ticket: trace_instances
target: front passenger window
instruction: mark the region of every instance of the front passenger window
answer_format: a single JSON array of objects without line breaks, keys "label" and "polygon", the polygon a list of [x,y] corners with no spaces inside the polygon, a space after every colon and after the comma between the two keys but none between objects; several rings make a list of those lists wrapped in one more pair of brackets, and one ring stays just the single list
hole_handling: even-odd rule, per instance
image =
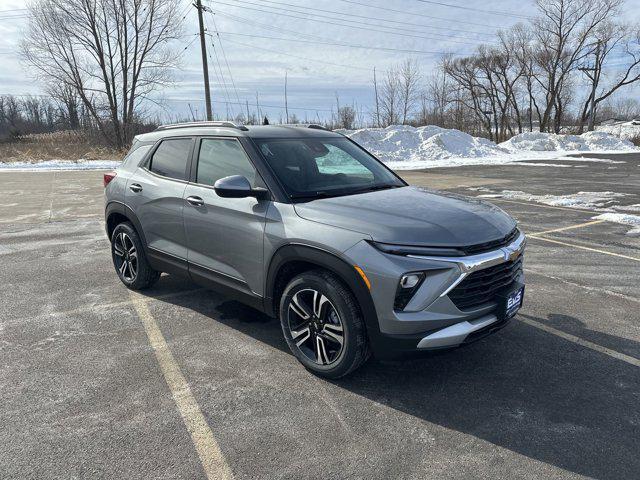
[{"label": "front passenger window", "polygon": [[255,186],[256,178],[256,171],[238,141],[233,139],[205,139],[201,140],[198,164],[197,167],[196,182],[200,184],[213,186],[217,180],[228,176],[239,175],[246,177],[252,186]]}]

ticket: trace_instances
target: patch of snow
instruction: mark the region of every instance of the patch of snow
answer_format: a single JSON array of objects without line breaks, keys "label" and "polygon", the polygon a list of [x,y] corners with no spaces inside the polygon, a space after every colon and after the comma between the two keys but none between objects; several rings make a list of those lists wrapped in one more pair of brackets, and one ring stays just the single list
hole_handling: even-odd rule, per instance
[{"label": "patch of snow", "polygon": [[629,205],[625,205],[613,206],[612,208],[617,211],[627,211],[640,212],[640,204],[633,204]]},{"label": "patch of snow", "polygon": [[564,168],[575,168],[582,167],[584,166],[579,166],[563,164],[538,163],[529,162],[523,161],[518,161],[513,163],[513,165],[535,166],[557,167]]},{"label": "patch of snow", "polygon": [[629,140],[640,135],[640,122],[636,121],[625,122],[612,125],[605,125],[596,127],[596,131],[608,133],[624,139]]},{"label": "patch of snow", "polygon": [[[561,156],[556,159],[563,161],[586,162],[597,163],[620,164],[624,164],[628,162],[621,160],[604,159],[602,158],[584,157]],[[607,152],[602,152],[605,153]]]},{"label": "patch of snow", "polygon": [[112,170],[119,166],[121,162],[113,160],[80,160],[76,161],[66,160],[49,160],[40,162],[0,162],[0,171],[44,171],[67,170]]},{"label": "patch of snow", "polygon": [[631,151],[636,149],[632,142],[617,137],[609,133],[598,131],[588,132],[581,135],[571,135],[555,134],[540,132],[527,132],[517,135],[506,141],[498,145],[512,152],[527,151],[543,151],[547,152],[568,151]]},{"label": "patch of snow", "polygon": [[640,216],[636,215],[617,213],[603,213],[592,218],[626,225],[634,227],[625,234],[631,236],[640,236]]},{"label": "patch of snow", "polygon": [[589,210],[596,212],[605,212],[592,218],[631,226],[634,227],[625,234],[629,236],[640,236],[640,216],[622,212],[640,212],[640,204],[624,205],[616,205],[619,199],[629,194],[608,191],[598,192],[581,192],[565,195],[540,195],[528,194],[522,191],[504,190],[500,193],[495,192],[485,187],[468,187],[468,189],[483,192],[491,192],[477,195],[481,198],[492,199],[506,199],[530,201],[548,205]]},{"label": "patch of snow", "polygon": [[626,196],[628,194],[607,191],[601,192],[579,192],[575,194],[561,195],[540,195],[528,194],[522,191],[504,190],[500,193],[488,194],[482,194],[478,197],[487,198],[499,198],[528,201],[540,203],[552,206],[559,206],[572,208],[591,209],[599,209],[610,208],[612,204],[618,202],[614,199]]}]

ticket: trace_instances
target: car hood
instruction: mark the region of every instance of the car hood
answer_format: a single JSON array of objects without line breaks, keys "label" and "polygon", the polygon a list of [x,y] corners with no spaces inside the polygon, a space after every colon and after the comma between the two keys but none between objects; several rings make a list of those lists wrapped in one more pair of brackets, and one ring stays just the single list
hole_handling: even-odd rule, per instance
[{"label": "car hood", "polygon": [[353,195],[314,200],[309,202],[295,204],[295,210],[299,216],[308,220],[360,232],[371,236],[373,240],[380,242],[407,245],[450,246],[467,246],[501,239],[512,231],[516,224],[512,218],[499,208],[481,200],[443,192],[437,192],[417,187],[402,187]]}]

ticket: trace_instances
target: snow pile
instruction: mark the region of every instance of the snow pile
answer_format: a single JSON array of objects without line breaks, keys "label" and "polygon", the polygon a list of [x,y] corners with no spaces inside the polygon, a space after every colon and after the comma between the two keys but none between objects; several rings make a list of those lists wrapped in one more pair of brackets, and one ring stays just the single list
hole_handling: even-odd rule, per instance
[{"label": "snow pile", "polygon": [[541,132],[526,132],[515,136],[505,142],[501,143],[500,146],[512,152],[527,151],[619,151],[634,150],[635,147],[632,142],[617,137],[609,133],[600,131],[588,132],[581,135],[571,135],[553,134]]},{"label": "snow pile", "polygon": [[430,160],[436,160],[456,157],[463,158],[492,156],[507,153],[493,142],[487,139],[475,137],[455,129],[446,129],[432,125],[420,127],[393,125],[385,128],[366,128],[358,130],[341,130],[337,132],[343,133],[386,162],[401,162],[418,163]]},{"label": "snow pile", "polygon": [[627,140],[630,140],[639,136],[640,136],[640,120],[636,120],[632,121],[619,123],[612,125],[605,125],[596,127],[596,131],[608,133]]},{"label": "snow pile", "polygon": [[8,162],[6,163],[0,162],[0,171],[37,171],[44,170],[48,171],[57,170],[112,170],[119,166],[121,162],[113,160],[80,160],[76,161],[66,160],[49,160],[38,162]]},{"label": "snow pile", "polygon": [[640,236],[640,216],[636,215],[616,213],[606,213],[593,217],[595,219],[608,221],[625,225],[634,227],[625,234],[631,236]]}]

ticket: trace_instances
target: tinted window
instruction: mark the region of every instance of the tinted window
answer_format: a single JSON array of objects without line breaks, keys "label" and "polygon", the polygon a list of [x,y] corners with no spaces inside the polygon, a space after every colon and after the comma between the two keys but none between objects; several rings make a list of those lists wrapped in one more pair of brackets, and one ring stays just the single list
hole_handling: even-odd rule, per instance
[{"label": "tinted window", "polygon": [[246,177],[251,184],[255,186],[256,176],[256,171],[239,143],[235,140],[219,139],[202,139],[200,147],[196,178],[197,183],[213,186],[218,179],[234,175],[241,175]]},{"label": "tinted window", "polygon": [[301,138],[299,139],[289,139],[257,140],[259,149],[290,195],[295,198],[334,195],[344,195],[377,189],[401,187],[405,184],[377,160],[345,138]]},{"label": "tinted window", "polygon": [[156,174],[175,179],[186,180],[186,168],[191,148],[192,139],[169,139],[163,141],[155,151],[151,160],[149,169]]}]

